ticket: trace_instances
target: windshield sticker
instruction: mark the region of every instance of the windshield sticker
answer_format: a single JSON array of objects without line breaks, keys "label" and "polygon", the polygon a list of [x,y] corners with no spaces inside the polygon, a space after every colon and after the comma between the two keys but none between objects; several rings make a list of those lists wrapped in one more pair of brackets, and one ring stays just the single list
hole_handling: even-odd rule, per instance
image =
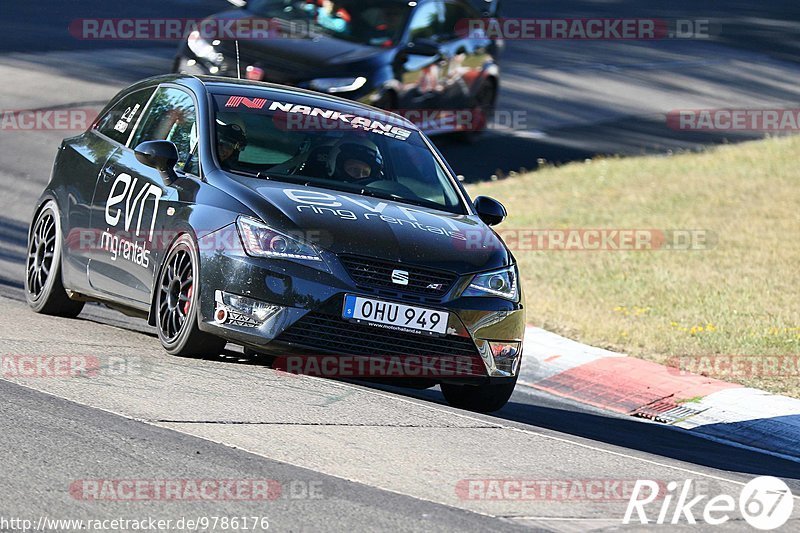
[{"label": "windshield sticker", "polygon": [[[324,131],[340,129],[351,130],[361,130],[371,133],[403,141],[408,140],[414,132],[392,124],[385,119],[381,120],[366,116],[362,116],[328,109],[285,102],[274,101],[269,105],[268,110],[276,113],[274,117],[274,122],[279,128],[289,131]],[[268,101],[261,98],[248,98],[240,96],[230,96],[225,104],[225,108],[260,110],[264,109]]]},{"label": "windshield sticker", "polygon": [[127,130],[131,122],[136,115],[140,108],[140,104],[137,104],[133,107],[128,107],[121,117],[121,119],[115,124],[114,129],[121,133],[125,133]]},{"label": "windshield sticker", "polygon": [[[281,102],[273,102],[268,108],[272,111],[278,111],[287,114],[286,129],[300,130],[304,128],[318,130],[324,121],[334,127],[356,129],[404,141],[408,140],[413,132],[386,122],[379,121],[372,118],[321,108]],[[301,120],[303,117],[316,118],[316,121]],[[295,117],[302,117],[299,122]]]},{"label": "windshield sticker", "polygon": [[246,107],[250,109],[263,109],[267,102],[267,99],[257,98],[252,99],[244,97],[238,96],[231,96],[225,105],[225,107],[232,108],[237,108],[241,106]]}]

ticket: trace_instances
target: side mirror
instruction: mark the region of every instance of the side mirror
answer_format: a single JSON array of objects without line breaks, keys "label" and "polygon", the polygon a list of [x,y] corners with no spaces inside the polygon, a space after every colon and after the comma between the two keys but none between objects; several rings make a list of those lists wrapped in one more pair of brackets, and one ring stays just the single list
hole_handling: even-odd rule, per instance
[{"label": "side mirror", "polygon": [[484,196],[480,196],[475,199],[474,204],[477,213],[480,219],[489,226],[494,226],[503,222],[507,215],[507,212],[504,206],[499,202],[492,198]]},{"label": "side mirror", "polygon": [[427,56],[436,56],[441,55],[441,46],[437,41],[427,38],[419,38],[407,44],[408,51],[413,54]]},{"label": "side mirror", "polygon": [[170,184],[178,179],[178,177],[174,169],[179,159],[177,148],[174,143],[164,140],[147,141],[140,144],[136,147],[135,152],[136,159],[143,164],[159,171],[167,184]]}]

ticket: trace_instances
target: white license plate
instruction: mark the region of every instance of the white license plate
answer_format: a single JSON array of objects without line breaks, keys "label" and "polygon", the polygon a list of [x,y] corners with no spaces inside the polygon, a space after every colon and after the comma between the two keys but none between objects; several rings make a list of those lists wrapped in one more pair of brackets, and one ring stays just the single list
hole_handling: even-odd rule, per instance
[{"label": "white license plate", "polygon": [[442,335],[446,334],[449,317],[449,313],[440,311],[371,299],[347,294],[344,301],[343,318],[354,321],[367,323],[392,330],[437,335]]}]

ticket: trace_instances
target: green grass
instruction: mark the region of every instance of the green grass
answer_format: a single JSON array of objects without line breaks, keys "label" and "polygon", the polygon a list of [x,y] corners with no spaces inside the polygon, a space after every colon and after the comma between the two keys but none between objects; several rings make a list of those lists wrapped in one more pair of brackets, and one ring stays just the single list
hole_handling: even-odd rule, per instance
[{"label": "green grass", "polygon": [[[525,288],[529,322],[580,341],[663,363],[672,357],[716,355],[775,356],[800,355],[800,137],[787,137],[721,147],[701,153],[619,159],[602,159],[543,169],[508,179],[470,186],[471,195],[490,195],[505,203],[511,216],[498,230],[520,229],[641,228],[709,230],[719,239],[711,249],[686,251],[515,251]],[[800,398],[800,380],[797,375],[775,376],[754,375],[735,379],[723,378]]]}]

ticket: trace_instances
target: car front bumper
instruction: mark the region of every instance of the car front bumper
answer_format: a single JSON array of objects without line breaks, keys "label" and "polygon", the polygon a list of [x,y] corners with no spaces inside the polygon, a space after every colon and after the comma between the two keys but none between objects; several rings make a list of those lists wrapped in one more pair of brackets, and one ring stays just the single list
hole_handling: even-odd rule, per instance
[{"label": "car front bumper", "polygon": [[[199,242],[201,274],[199,316],[200,329],[257,351],[278,355],[297,353],[368,357],[454,357],[472,360],[467,370],[462,364],[457,374],[440,376],[439,382],[501,382],[515,379],[519,371],[525,327],[525,310],[522,304],[494,297],[466,298],[456,296],[472,275],[460,276],[454,283],[451,290],[436,302],[400,293],[393,297],[384,290],[357,284],[337,256],[326,252],[319,264],[249,257],[239,246],[214,246],[215,237],[211,234]],[[417,333],[397,332],[363,324],[357,324],[342,318],[343,299],[348,294],[449,312],[447,335],[435,337]],[[501,356],[494,355],[492,348],[505,343],[519,348]]]}]

